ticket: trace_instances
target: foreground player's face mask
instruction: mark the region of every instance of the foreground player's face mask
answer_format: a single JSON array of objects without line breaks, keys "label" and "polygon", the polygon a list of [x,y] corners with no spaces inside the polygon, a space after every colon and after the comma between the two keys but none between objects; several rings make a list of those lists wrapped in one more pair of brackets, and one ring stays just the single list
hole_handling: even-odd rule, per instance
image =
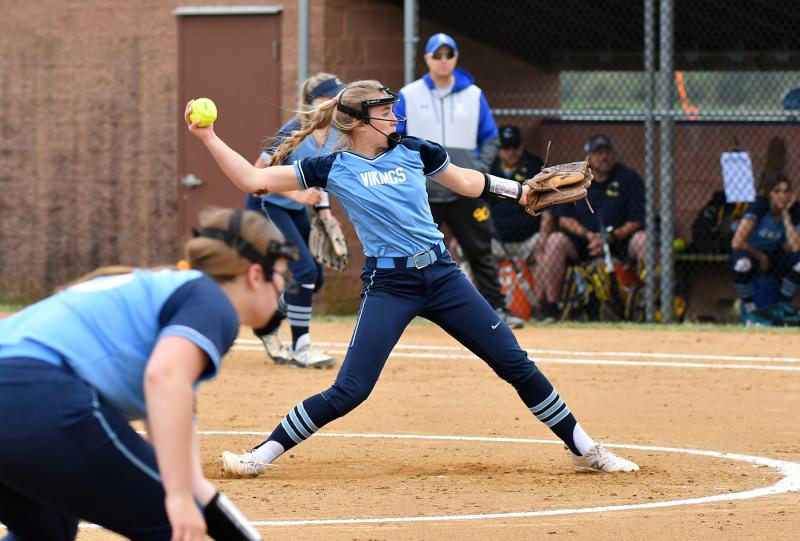
[{"label": "foreground player's face mask", "polygon": [[[236,210],[231,215],[228,228],[224,230],[216,228],[206,228],[192,234],[196,237],[206,237],[221,241],[235,249],[239,255],[261,266],[265,280],[271,282],[273,278],[275,260],[282,257],[291,260],[298,260],[299,252],[296,246],[288,241],[270,241],[266,254],[262,255],[254,246],[240,235],[243,210]],[[287,285],[286,291],[295,286],[291,284]]]}]

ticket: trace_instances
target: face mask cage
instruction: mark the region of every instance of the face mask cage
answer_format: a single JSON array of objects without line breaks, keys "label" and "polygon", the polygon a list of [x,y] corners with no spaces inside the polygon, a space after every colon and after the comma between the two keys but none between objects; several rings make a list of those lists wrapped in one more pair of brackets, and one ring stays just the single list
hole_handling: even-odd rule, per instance
[{"label": "face mask cage", "polygon": [[261,265],[265,280],[272,281],[274,270],[274,264],[277,259],[282,257],[291,260],[297,260],[299,256],[298,248],[289,241],[280,242],[274,240],[270,242],[266,254],[262,255],[254,246],[240,235],[243,210],[237,210],[232,213],[227,229],[211,228],[205,228],[198,232],[193,232],[193,236],[210,238],[221,241],[235,249],[239,254],[254,263]]},{"label": "face mask cage", "polygon": [[[366,124],[369,124],[372,118],[369,114],[369,108],[378,105],[390,105],[399,102],[399,96],[387,87],[382,87],[380,90],[386,93],[387,97],[368,99],[360,102],[360,110],[344,105],[341,101],[346,90],[342,92],[339,103],[337,103],[337,109],[351,117],[362,121]],[[397,122],[402,122],[406,120],[404,117],[397,117]],[[374,117],[377,120],[391,120],[380,118]]]}]

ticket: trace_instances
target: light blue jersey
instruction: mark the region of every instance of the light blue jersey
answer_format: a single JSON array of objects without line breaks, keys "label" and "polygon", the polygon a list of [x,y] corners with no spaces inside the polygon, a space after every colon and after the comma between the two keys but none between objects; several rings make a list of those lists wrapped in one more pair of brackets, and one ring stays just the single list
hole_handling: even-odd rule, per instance
[{"label": "light blue jersey", "polygon": [[[313,135],[306,137],[290,155],[285,159],[284,163],[290,164],[297,160],[301,160],[305,158],[329,154],[333,152],[340,137],[340,132],[331,126],[323,144],[319,145]],[[260,157],[265,163],[269,163],[272,154],[279,144],[289,135],[301,127],[299,119],[295,118],[282,127],[272,145],[261,153]],[[303,210],[306,206],[274,192],[260,198],[264,201],[291,210]]]},{"label": "light blue jersey", "polygon": [[405,256],[429,249],[443,238],[432,217],[425,187],[426,176],[433,176],[446,169],[450,158],[440,145],[413,137],[405,137],[395,148],[386,151],[371,159],[351,151],[343,151],[323,156],[295,161],[294,165],[301,188],[318,187],[325,188],[336,196],[355,228],[367,257],[392,257]]},{"label": "light blue jersey", "polygon": [[211,278],[196,270],[183,271],[165,270],[157,272],[138,270],[129,274],[101,277],[73,286],[0,321],[0,363],[8,357],[30,357],[56,365],[65,364],[128,420],[146,418],[143,384],[144,371],[156,342],[164,336],[181,336],[191,341],[207,354],[210,362],[201,380],[212,378],[219,369],[221,358],[234,342],[238,332],[238,316],[228,298]]}]

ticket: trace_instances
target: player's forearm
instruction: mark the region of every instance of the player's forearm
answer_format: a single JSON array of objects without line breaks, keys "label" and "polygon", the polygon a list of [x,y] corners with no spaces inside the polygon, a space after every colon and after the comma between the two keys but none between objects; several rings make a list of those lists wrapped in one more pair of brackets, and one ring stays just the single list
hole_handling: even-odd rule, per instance
[{"label": "player's forearm", "polygon": [[485,185],[484,173],[471,169],[459,167],[451,163],[445,170],[434,178],[443,185],[449,188],[459,194],[469,197],[480,197],[483,192]]},{"label": "player's forearm", "polygon": [[752,254],[753,250],[750,246],[747,240],[754,227],[755,223],[754,220],[745,218],[741,220],[734,234],[731,244],[732,249],[744,250]]},{"label": "player's forearm", "polygon": [[256,172],[264,170],[258,170],[239,154],[218,137],[215,135],[202,140],[214,159],[231,182],[244,192],[254,192],[267,187],[263,183],[259,184]]},{"label": "player's forearm", "polygon": [[623,240],[631,236],[631,235],[642,228],[642,222],[627,222],[620,227],[613,230],[613,237],[617,240]]},{"label": "player's forearm", "polygon": [[192,462],[188,460],[191,455],[193,395],[191,384],[173,373],[156,371],[145,374],[144,391],[148,414],[149,431],[155,451],[166,495],[193,494],[192,469]]},{"label": "player's forearm", "polygon": [[547,211],[542,214],[540,228],[540,234],[543,236],[547,236],[556,230],[556,219],[552,211]]},{"label": "player's forearm", "polygon": [[559,220],[559,227],[579,237],[586,237],[589,232],[589,230],[580,224],[576,219],[569,217],[561,217]]}]

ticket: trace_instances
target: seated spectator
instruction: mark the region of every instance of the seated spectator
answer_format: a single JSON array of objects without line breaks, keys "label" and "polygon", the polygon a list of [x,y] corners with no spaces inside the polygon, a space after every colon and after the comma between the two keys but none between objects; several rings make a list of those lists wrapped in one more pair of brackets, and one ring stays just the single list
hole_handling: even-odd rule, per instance
[{"label": "seated spectator", "polygon": [[[547,235],[554,230],[555,221],[552,211],[546,211],[540,216],[532,217],[518,203],[492,199],[490,204],[493,226],[492,253],[498,260],[519,259],[529,259],[537,254],[541,255]],[[542,160],[537,156],[525,151],[521,133],[517,126],[507,125],[500,129],[500,149],[489,173],[493,175],[514,180],[521,183],[537,174],[543,166]]]},{"label": "seated spectator", "polygon": [[[736,230],[732,242],[731,265],[735,285],[741,304],[741,318],[744,323],[762,325],[797,323],[798,311],[790,302],[800,286],[800,206],[792,192],[790,180],[783,174],[776,174],[763,180],[758,197],[748,207]],[[756,273],[769,273],[780,283],[779,302],[770,306],[767,313],[756,309],[753,281]]]},{"label": "seated spectator", "polygon": [[612,140],[609,136],[600,134],[590,138],[584,146],[594,178],[588,193],[588,200],[594,212],[582,200],[573,205],[560,205],[555,209],[559,230],[548,236],[541,259],[543,264],[537,266],[536,281],[542,292],[545,303],[543,310],[545,317],[558,317],[559,311],[557,306],[568,262],[576,263],[602,257],[604,253],[601,235],[601,226],[605,228],[612,255],[620,260],[630,258],[638,261],[645,257],[646,237],[642,229],[644,221],[644,183],[636,172],[615,160]]}]

